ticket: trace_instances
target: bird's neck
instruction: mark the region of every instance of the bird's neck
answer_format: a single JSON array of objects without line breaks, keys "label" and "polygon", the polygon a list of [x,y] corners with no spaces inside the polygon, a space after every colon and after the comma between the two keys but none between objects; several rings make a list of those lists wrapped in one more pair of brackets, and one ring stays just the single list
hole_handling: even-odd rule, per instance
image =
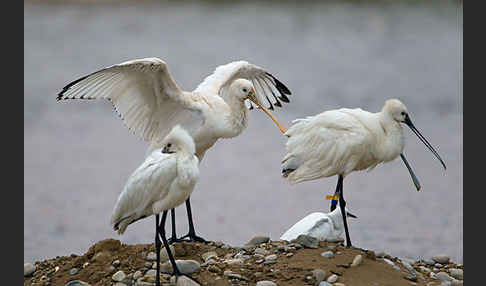
[{"label": "bird's neck", "polygon": [[390,161],[396,158],[403,150],[404,146],[404,142],[403,129],[400,123],[395,120],[388,114],[382,112],[379,116],[379,123],[383,132],[379,138],[381,138],[376,146],[377,148],[376,154],[378,155],[380,160],[386,162]]},{"label": "bird's neck", "polygon": [[180,152],[177,157],[177,164],[178,184],[185,187],[189,187],[195,184],[198,178],[199,174],[199,169],[197,168],[199,161],[197,157],[191,154],[184,152]]},{"label": "bird's neck", "polygon": [[229,94],[223,98],[226,103],[228,107],[227,113],[225,116],[225,127],[223,133],[223,138],[229,138],[237,136],[247,127],[248,118],[247,117],[248,112],[246,107],[243,101],[242,101],[233,95]]}]

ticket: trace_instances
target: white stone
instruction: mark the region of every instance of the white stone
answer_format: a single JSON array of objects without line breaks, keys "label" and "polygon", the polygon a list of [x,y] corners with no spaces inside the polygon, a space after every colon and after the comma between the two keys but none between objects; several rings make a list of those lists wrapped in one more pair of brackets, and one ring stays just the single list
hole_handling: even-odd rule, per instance
[{"label": "white stone", "polygon": [[125,280],[126,275],[123,271],[119,270],[121,271],[118,271],[114,274],[112,276],[112,280],[116,282],[121,282],[124,278]]},{"label": "white stone", "polygon": [[351,263],[351,267],[355,267],[361,264],[362,260],[362,255],[356,255],[353,260],[352,265]]},{"label": "white stone", "polygon": [[35,272],[36,268],[36,266],[30,263],[24,263],[24,276],[29,276]]},{"label": "white stone", "polygon": [[333,283],[337,281],[338,280],[338,276],[336,274],[332,274],[332,275],[328,277],[326,281],[330,283]]}]

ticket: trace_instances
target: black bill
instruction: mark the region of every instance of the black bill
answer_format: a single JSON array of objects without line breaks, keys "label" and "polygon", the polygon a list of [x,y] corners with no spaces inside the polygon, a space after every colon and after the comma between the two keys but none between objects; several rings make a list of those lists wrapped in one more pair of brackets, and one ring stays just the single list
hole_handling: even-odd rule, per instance
[{"label": "black bill", "polygon": [[411,176],[412,180],[414,184],[417,189],[417,191],[420,191],[421,186],[420,183],[417,178],[408,162],[405,157],[403,153],[400,154],[400,155],[408,170]]},{"label": "black bill", "polygon": [[405,122],[410,128],[428,148],[438,159],[441,163],[443,165],[444,169],[446,169],[446,165],[445,164],[439,155],[431,145],[412,123],[408,115],[406,115],[405,120]]}]

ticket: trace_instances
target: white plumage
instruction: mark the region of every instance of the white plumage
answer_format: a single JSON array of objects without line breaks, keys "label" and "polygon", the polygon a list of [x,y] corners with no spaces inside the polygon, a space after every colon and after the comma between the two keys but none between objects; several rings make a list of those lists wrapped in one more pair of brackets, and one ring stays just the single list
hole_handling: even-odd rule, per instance
[{"label": "white plumage", "polygon": [[[301,235],[306,235],[317,238],[320,241],[325,241],[332,242],[343,241],[344,227],[341,211],[339,206],[331,212],[328,213],[316,212],[311,213],[300,220],[287,230],[279,239],[284,240],[291,241]],[[350,213],[346,210],[347,215],[351,217],[356,217]]]},{"label": "white plumage", "polygon": [[[275,106],[282,107],[281,101],[289,103],[290,90],[276,78],[262,68],[244,61],[238,61],[217,67],[213,74],[209,75],[194,91],[190,92],[181,90],[172,77],[165,62],[157,58],[146,58],[128,61],[102,69],[76,80],[65,86],[58,95],[57,100],[74,99],[106,99],[110,101],[128,129],[150,143],[146,154],[162,146],[162,140],[174,126],[179,125],[185,129],[195,141],[196,156],[202,160],[206,151],[215,144],[218,139],[238,136],[247,126],[248,119],[246,103],[249,98],[250,109],[254,108],[252,102],[265,112],[277,125],[282,130],[280,124],[264,106],[266,103],[271,110]],[[189,238],[197,241],[192,221],[189,198],[186,203],[189,222]]]},{"label": "white plumage", "polygon": [[[344,211],[346,204],[343,195],[343,180],[345,176],[352,172],[366,169],[371,170],[379,164],[390,161],[401,155],[418,190],[421,186],[402,153],[405,144],[401,123],[407,124],[411,129],[440,161],[445,169],[446,167],[439,155],[430,144],[415,127],[409,117],[407,107],[397,99],[391,99],[386,101],[381,111],[376,113],[372,113],[358,108],[354,109],[343,108],[335,110],[326,111],[317,115],[293,121],[294,123],[285,133],[289,138],[286,145],[287,152],[282,161],[282,174],[291,184],[335,175],[339,176],[335,194],[338,198],[346,235],[347,247],[351,246],[347,223]],[[331,211],[335,210],[337,200],[335,198],[331,205]]]},{"label": "white plumage", "polygon": [[[295,120],[293,125],[287,130],[286,135],[290,137],[287,142],[286,147],[287,152],[282,161],[282,167],[283,173],[290,183],[294,183],[337,175],[347,176],[350,172],[367,169],[371,170],[379,164],[393,160],[403,151],[405,143],[401,123],[407,123],[408,113],[407,108],[399,100],[389,99],[385,104],[380,112],[372,113],[359,108],[353,109],[344,108],[327,111],[314,116]],[[438,156],[434,149],[430,150]],[[430,144],[424,142],[429,148]]]},{"label": "white plumage", "polygon": [[[274,105],[281,107],[281,101],[289,103],[290,90],[272,75],[261,68],[245,61],[238,61],[217,67],[213,74],[209,75],[194,91],[190,92],[181,90],[172,77],[165,62],[157,58],[145,58],[125,62],[99,70],[70,83],[58,95],[57,100],[72,99],[106,99],[110,101],[128,128],[133,132],[150,143],[148,154],[154,149],[160,147],[160,142],[175,125],[179,124],[193,137],[196,145],[196,153],[201,161],[205,152],[210,147],[220,138],[230,138],[238,135],[247,127],[247,108],[244,100],[249,99],[259,107],[269,114],[263,105],[267,104],[271,110]],[[280,95],[275,95],[275,89]]]},{"label": "white plumage", "polygon": [[119,196],[111,218],[111,223],[115,230],[120,234],[124,233],[128,225],[142,218],[150,216],[175,207],[181,204],[190,196],[199,177],[198,158],[194,155],[195,151],[195,146],[192,138],[185,130],[176,125],[163,141],[164,149],[155,149],[135,171],[130,176],[123,190]]}]

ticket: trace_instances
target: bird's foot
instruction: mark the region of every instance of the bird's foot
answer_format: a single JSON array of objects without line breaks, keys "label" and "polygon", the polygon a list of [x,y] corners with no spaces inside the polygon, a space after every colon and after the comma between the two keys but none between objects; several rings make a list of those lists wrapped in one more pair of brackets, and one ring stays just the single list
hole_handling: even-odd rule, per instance
[{"label": "bird's foot", "polygon": [[208,241],[203,238],[198,236],[194,233],[189,232],[189,233],[179,238],[181,241],[192,242],[197,242],[208,243]]},{"label": "bird's foot", "polygon": [[169,244],[174,244],[172,243],[187,241],[182,238],[183,237],[179,238],[175,237],[177,236],[173,236],[167,239],[167,240]]}]

